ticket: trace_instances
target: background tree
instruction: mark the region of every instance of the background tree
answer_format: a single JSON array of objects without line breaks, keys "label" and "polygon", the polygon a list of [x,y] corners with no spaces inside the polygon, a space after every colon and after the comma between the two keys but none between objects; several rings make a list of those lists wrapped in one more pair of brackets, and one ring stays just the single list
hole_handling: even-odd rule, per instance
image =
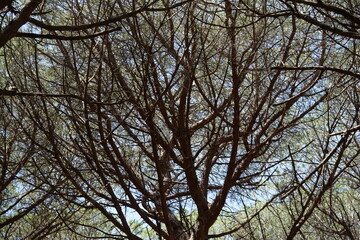
[{"label": "background tree", "polygon": [[[65,235],[83,238],[101,237],[135,239],[202,239],[231,237],[248,239],[342,237],[355,238],[359,217],[351,214],[358,204],[359,106],[358,13],[356,3],[338,4],[302,1],[153,1],[149,3],[87,0],[80,3],[76,1],[46,2],[40,11],[47,14],[32,15],[23,31],[18,31],[3,49],[1,75],[18,89],[8,89],[4,82],[1,91],[4,128],[2,150],[2,196],[12,195],[12,200],[1,205],[10,214],[20,209],[15,215],[3,214],[0,225],[3,236],[11,229],[22,237],[48,236],[54,238]],[[34,231],[40,225],[50,226],[38,233]],[[27,230],[21,228],[25,222],[30,224]],[[266,229],[270,221],[274,229]]]}]

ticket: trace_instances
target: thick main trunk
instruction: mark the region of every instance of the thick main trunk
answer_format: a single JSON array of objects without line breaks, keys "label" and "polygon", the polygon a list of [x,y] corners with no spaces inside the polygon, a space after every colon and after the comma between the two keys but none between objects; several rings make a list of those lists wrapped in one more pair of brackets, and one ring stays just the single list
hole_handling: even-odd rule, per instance
[{"label": "thick main trunk", "polygon": [[[205,222],[204,222],[200,220],[197,224],[194,231],[193,231],[188,239],[189,240],[207,240],[208,238],[208,232],[209,228],[207,227],[206,226]],[[203,220],[205,220],[204,218]]]}]

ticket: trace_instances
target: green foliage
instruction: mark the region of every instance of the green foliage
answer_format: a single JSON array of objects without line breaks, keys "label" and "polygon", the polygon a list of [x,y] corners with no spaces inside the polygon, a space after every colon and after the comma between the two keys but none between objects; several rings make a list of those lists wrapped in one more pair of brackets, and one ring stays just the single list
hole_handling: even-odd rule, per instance
[{"label": "green foliage", "polygon": [[[359,110],[359,16],[355,1],[287,1],[271,0],[241,1],[104,1],[93,0],[73,1],[33,1],[1,2],[0,41],[1,45],[0,70],[0,238],[10,239],[247,239],[355,239],[359,234]],[[27,12],[29,4],[38,4],[35,10]]]}]

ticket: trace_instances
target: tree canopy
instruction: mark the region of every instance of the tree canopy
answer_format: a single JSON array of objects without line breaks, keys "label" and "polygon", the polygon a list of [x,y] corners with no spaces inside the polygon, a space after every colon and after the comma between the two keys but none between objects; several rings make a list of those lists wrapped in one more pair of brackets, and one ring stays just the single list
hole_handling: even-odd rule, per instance
[{"label": "tree canopy", "polygon": [[360,120],[359,116],[360,104],[360,3],[356,0],[257,0],[253,1],[155,0],[149,1],[81,0],[48,1],[38,0],[4,0],[0,5],[0,239],[164,239],[168,240],[243,239],[356,239],[360,234]]}]

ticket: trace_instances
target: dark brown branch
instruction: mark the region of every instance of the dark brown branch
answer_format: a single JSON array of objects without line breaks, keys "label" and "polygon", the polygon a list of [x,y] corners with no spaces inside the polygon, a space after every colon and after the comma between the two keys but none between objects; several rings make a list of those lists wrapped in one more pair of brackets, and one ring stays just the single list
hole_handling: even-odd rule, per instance
[{"label": "dark brown branch", "polygon": [[35,9],[39,6],[42,1],[43,0],[32,0],[26,5],[18,16],[12,21],[9,24],[0,34],[0,48],[4,46],[9,40],[15,36],[17,32],[20,28],[22,26],[29,20],[30,16]]},{"label": "dark brown branch", "polygon": [[355,126],[351,128],[344,130],[345,131],[335,132],[328,135],[330,136],[343,135],[348,133],[355,132],[359,130],[360,130],[360,125],[356,125],[358,126]]},{"label": "dark brown branch", "polygon": [[295,0],[292,2],[301,3],[309,6],[316,7],[314,8],[318,7],[331,12],[342,15],[344,17],[350,21],[356,24],[359,24],[360,22],[360,18],[355,16],[355,15],[348,11],[344,9],[334,6],[332,6],[321,1],[312,2],[310,1],[299,0]]},{"label": "dark brown branch", "polygon": [[354,77],[360,79],[360,74],[347,70],[337,68],[321,66],[302,67],[292,67],[280,66],[276,66],[278,67],[273,67],[269,69],[275,70],[279,70],[283,71],[290,70],[294,70],[307,71],[316,70],[331,71],[336,72]]},{"label": "dark brown branch", "polygon": [[329,31],[336,34],[346,37],[356,39],[360,39],[360,33],[356,32],[348,31],[344,31],[338,28],[333,27],[319,21],[306,15],[296,12],[294,12],[294,15],[299,18],[307,22],[317,26],[324,30]]},{"label": "dark brown branch", "polygon": [[15,37],[21,37],[43,39],[47,39],[66,40],[81,40],[90,39],[107,34],[114,32],[121,29],[121,27],[117,27],[109,30],[100,32],[93,34],[84,35],[72,36],[68,36],[52,34],[40,34],[30,33],[20,32],[16,33]]},{"label": "dark brown branch", "polygon": [[14,0],[2,0],[0,3],[0,10],[6,7],[7,6],[11,5],[13,1]]},{"label": "dark brown branch", "polygon": [[80,96],[73,94],[53,94],[37,92],[20,92],[13,90],[8,90],[0,89],[0,96],[32,96],[37,97],[35,96],[42,97],[61,98],[72,98],[77,99],[83,102],[86,102],[90,104],[105,105],[110,105],[119,104],[119,102],[108,102],[110,103],[94,101],[89,99],[86,99]]},{"label": "dark brown branch", "polygon": [[191,0],[187,0],[173,5],[169,7],[161,8],[151,8],[147,6],[142,7],[134,11],[127,13],[122,14],[122,15],[107,19],[108,20],[101,21],[94,23],[90,24],[86,24],[78,26],[69,26],[65,25],[57,26],[53,26],[40,21],[33,18],[30,19],[29,22],[43,29],[50,31],[83,31],[92,28],[104,26],[108,26],[109,24],[113,24],[118,23],[125,19],[136,16],[138,14],[147,11],[167,11],[174,8],[181,6],[187,3],[193,1]]}]

